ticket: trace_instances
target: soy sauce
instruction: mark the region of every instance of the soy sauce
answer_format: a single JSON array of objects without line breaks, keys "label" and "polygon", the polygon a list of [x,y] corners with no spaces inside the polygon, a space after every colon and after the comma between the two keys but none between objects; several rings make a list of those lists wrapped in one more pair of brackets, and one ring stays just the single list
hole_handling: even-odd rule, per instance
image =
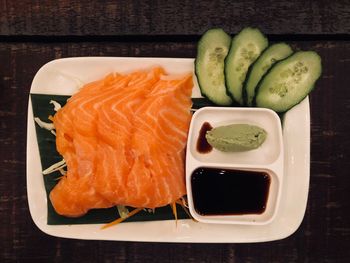
[{"label": "soy sauce", "polygon": [[212,150],[212,146],[208,143],[206,138],[205,136],[207,131],[213,130],[212,129],[213,127],[208,122],[204,122],[200,130],[199,135],[197,141],[196,148],[199,153],[208,153]]},{"label": "soy sauce", "polygon": [[266,172],[254,171],[233,170],[229,169],[203,168],[204,167],[195,169],[191,176],[192,191],[194,207],[197,213],[203,215],[232,215],[255,214],[262,214],[265,210],[269,192],[270,182],[270,177]]}]

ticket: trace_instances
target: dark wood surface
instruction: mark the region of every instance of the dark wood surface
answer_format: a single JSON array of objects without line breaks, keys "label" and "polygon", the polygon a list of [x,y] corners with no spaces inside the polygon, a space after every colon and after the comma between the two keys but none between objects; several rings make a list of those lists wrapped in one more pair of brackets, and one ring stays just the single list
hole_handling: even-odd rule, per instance
[{"label": "dark wood surface", "polygon": [[[350,40],[350,5],[348,1],[279,1],[242,1],[213,3],[209,0],[191,5],[191,0],[181,3],[145,1],[102,1],[86,4],[76,1],[28,1],[1,1],[0,8],[0,203],[0,262],[210,262],[350,262],[350,174],[349,170],[350,142],[349,135],[350,127]],[[29,214],[26,191],[26,120],[28,96],[32,79],[39,68],[47,62],[56,58],[76,56],[144,56],[173,57],[194,57],[196,53],[196,40],[203,31],[212,26],[219,26],[234,34],[245,25],[259,26],[276,41],[285,39],[297,49],[311,49],[319,52],[323,60],[323,74],[310,98],[311,108],[311,177],[308,204],[304,219],[299,229],[292,236],[280,241],[252,244],[185,244],[89,241],[71,240],[51,237],[41,232],[34,224]]]},{"label": "dark wood surface", "polygon": [[7,1],[3,0],[0,9],[0,35],[59,35],[143,35],[198,35],[210,27],[222,27],[228,32],[234,33],[238,31],[244,26],[257,26],[270,34],[347,34],[350,30],[350,22],[349,1],[330,0],[308,1],[301,0],[293,1],[256,1],[252,0],[240,1],[156,1],[152,0],[144,1],[102,0],[98,1],[56,0],[43,1],[37,0]]}]

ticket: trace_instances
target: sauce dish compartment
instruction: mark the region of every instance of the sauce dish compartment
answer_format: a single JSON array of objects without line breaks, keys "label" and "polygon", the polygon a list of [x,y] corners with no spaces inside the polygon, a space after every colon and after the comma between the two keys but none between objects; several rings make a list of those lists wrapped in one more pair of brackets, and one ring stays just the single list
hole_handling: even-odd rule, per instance
[{"label": "sauce dish compartment", "polygon": [[[190,214],[197,220],[204,223],[227,224],[260,225],[268,224],[273,220],[277,212],[280,199],[283,180],[284,162],[284,154],[281,122],[277,114],[269,109],[257,108],[235,108],[213,107],[205,107],[195,112],[192,119],[188,139],[186,158],[186,185]],[[225,213],[210,213],[206,214],[201,212],[196,205],[199,199],[204,200],[208,200],[206,195],[210,195],[215,192],[214,187],[218,185],[213,183],[213,188],[202,189],[194,187],[192,182],[193,172],[200,168],[234,171],[247,171],[268,174],[270,181],[266,203],[266,207],[263,212]],[[206,121],[214,128],[222,125],[239,124],[249,124],[258,126],[264,129],[267,133],[267,137],[264,143],[258,149],[242,152],[224,152],[214,149],[208,153],[200,153],[196,147],[201,128]],[[236,199],[228,202],[233,205]],[[199,191],[200,195],[192,191]],[[215,176],[220,177],[214,174],[212,180],[214,180]]]},{"label": "sauce dish compartment", "polygon": [[[283,154],[283,146],[281,122],[277,114],[271,110],[262,108],[234,108],[212,107],[207,107],[197,110],[193,115],[189,132],[188,146],[190,149],[190,154],[200,162],[207,163],[217,163],[243,165],[267,165],[276,162]],[[265,141],[258,149],[242,152],[233,152],[229,153],[219,151],[215,149],[208,153],[201,153],[197,151],[196,146],[200,130],[205,122],[209,122],[213,128],[224,125],[245,123],[258,126],[264,129],[267,133],[267,137]]]}]

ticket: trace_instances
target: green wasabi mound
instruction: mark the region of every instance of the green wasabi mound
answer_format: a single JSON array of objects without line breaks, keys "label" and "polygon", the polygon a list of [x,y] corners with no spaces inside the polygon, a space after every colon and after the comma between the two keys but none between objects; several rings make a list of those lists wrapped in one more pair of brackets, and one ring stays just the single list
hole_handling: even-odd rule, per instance
[{"label": "green wasabi mound", "polygon": [[267,136],[267,132],[263,129],[259,127],[254,125],[244,124],[232,124],[230,125],[217,127],[207,132],[206,137],[209,144],[214,148],[221,151],[226,152],[239,152],[252,150],[256,149],[262,145],[265,140]]}]

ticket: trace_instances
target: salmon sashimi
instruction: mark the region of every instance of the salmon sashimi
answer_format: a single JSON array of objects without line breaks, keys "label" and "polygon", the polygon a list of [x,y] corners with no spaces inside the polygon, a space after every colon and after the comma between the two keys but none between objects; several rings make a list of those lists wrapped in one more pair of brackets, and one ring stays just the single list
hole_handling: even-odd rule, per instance
[{"label": "salmon sashimi", "polygon": [[91,209],[111,207],[117,205],[122,205],[145,208],[154,208],[164,206],[174,202],[185,194],[185,163],[184,152],[191,115],[190,110],[192,104],[191,95],[193,83],[191,74],[179,77],[167,76],[162,68],[156,67],[148,71],[137,71],[126,75],[118,74],[110,74],[101,80],[90,83],[83,87],[66,102],[68,103],[56,113],[53,120],[56,131],[56,147],[67,163],[67,172],[50,193],[50,200],[56,212],[64,216],[75,217],[83,215]]}]

